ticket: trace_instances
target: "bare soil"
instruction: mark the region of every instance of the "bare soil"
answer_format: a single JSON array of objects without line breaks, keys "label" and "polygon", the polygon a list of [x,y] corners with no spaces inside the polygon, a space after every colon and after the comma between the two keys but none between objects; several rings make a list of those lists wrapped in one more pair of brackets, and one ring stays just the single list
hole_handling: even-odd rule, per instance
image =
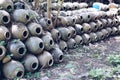
[{"label": "bare soil", "polygon": [[[106,60],[109,55],[112,54],[119,54],[120,52],[120,38],[118,35],[117,37],[113,37],[105,40],[103,41],[97,42],[92,44],[81,46],[78,47],[78,48],[71,50],[67,51],[69,52],[65,54],[64,60],[63,62],[59,64],[55,64],[50,68],[44,69],[38,72],[37,74],[35,73],[28,76],[27,75],[27,80],[94,80],[88,77],[89,73],[89,72],[91,69],[102,68],[110,69],[113,67],[109,64],[108,64],[107,60]],[[106,79],[107,80],[120,80],[119,76],[118,78]],[[37,75],[37,78],[35,78],[35,75]]]}]

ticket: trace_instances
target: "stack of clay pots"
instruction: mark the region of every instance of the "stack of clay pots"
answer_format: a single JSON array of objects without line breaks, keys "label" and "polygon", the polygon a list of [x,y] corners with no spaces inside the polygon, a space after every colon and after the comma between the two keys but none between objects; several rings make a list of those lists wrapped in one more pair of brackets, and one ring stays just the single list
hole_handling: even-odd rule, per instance
[{"label": "stack of clay pots", "polygon": [[[51,14],[48,14],[48,12],[44,12],[44,14],[40,13],[39,11],[37,12],[34,7],[34,0],[0,0],[0,62],[0,69],[1,77],[0,79],[5,78],[11,79],[18,78],[22,78],[28,72],[35,72],[40,70],[51,66],[54,64],[62,62],[64,58],[64,54],[70,49],[74,49],[80,45],[88,44],[94,42],[102,40],[110,36],[120,34],[120,28],[119,24],[120,20],[119,19],[120,9],[115,10],[115,9],[107,11],[97,11],[96,9],[90,8],[86,8],[89,6],[85,3],[78,3],[76,2],[72,3],[68,2],[63,4],[62,9],[59,14],[55,24],[55,20],[58,12],[57,10],[58,8],[57,3],[52,3],[52,8],[53,10]],[[46,9],[45,4],[41,4],[42,8],[42,9]]]}]

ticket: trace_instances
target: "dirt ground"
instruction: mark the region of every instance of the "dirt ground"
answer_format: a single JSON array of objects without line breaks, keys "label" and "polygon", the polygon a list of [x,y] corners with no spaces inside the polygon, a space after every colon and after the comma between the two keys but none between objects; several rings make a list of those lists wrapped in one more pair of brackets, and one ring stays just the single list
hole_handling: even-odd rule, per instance
[{"label": "dirt ground", "polygon": [[[120,80],[119,75],[118,75],[115,77],[114,77],[115,75],[112,76],[112,78],[100,79],[94,79],[89,77],[89,73],[92,69],[96,69],[100,68],[109,69],[109,71],[112,67],[107,61],[107,57],[112,54],[117,55],[120,53],[120,37],[116,36],[118,37],[113,37],[105,40],[103,41],[97,42],[93,44],[89,44],[89,47],[88,45],[86,46],[80,46],[77,48],[73,50],[71,50],[67,53],[65,55],[64,60],[63,62],[59,64],[55,64],[50,68],[44,69],[39,72],[36,75],[36,73],[33,75],[27,74],[26,78],[27,77],[28,79],[26,80]],[[38,78],[35,78],[36,77]]]}]

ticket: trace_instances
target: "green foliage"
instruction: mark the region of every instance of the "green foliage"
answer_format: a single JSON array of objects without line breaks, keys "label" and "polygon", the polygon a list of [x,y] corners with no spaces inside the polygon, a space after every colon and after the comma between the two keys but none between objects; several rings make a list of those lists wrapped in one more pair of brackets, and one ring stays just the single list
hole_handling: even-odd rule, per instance
[{"label": "green foliage", "polygon": [[107,57],[108,62],[114,66],[120,65],[120,54],[118,55],[114,55],[112,54]]},{"label": "green foliage", "polygon": [[90,77],[94,78],[92,79],[102,80],[105,74],[105,71],[107,70],[103,69],[99,68],[101,69],[92,69],[89,73]]},{"label": "green foliage", "polygon": [[118,66],[113,68],[113,73],[116,74],[120,74],[120,65],[118,65]]},{"label": "green foliage", "polygon": [[0,45],[5,46],[6,44],[6,42],[4,41],[0,41]]}]

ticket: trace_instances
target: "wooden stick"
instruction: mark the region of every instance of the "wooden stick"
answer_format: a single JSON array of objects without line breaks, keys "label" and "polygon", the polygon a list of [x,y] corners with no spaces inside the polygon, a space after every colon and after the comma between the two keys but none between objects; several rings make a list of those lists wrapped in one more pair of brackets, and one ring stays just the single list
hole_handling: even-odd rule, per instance
[{"label": "wooden stick", "polygon": [[59,9],[58,7],[58,12],[55,19],[54,23],[54,27],[55,27],[57,22],[58,16],[62,7],[62,5],[64,1],[65,0],[61,0],[61,3]]},{"label": "wooden stick", "polygon": [[35,0],[35,10],[37,10],[39,5],[39,0]]},{"label": "wooden stick", "polygon": [[51,0],[47,0],[47,15],[48,19],[51,19]]}]

